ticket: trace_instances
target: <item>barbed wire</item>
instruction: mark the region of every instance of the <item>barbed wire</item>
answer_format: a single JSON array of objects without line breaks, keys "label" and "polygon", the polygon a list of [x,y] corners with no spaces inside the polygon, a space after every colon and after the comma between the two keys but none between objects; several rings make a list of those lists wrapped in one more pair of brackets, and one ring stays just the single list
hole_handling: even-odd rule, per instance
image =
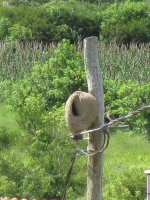
[{"label": "barbed wire", "polygon": [[78,148],[77,147],[76,152],[78,152],[78,155],[82,155],[93,156],[97,154],[98,153],[102,152],[108,147],[109,143],[110,136],[108,130],[103,130],[104,138],[103,139],[103,143],[101,147],[97,149],[99,150],[95,151],[91,150],[87,151],[89,150],[85,150]]},{"label": "barbed wire", "polygon": [[102,130],[104,128],[110,127],[111,129],[111,125],[116,124],[118,122],[126,120],[131,117],[140,113],[146,110],[150,109],[150,105],[146,106],[145,106],[141,108],[140,108],[135,111],[129,113],[125,116],[120,117],[113,120],[106,124],[103,124],[103,125],[99,127],[94,129],[90,129],[86,131],[81,131],[83,132],[78,133],[78,135],[82,135],[86,133],[91,133],[95,131]]},{"label": "barbed wire", "polygon": [[73,166],[77,157],[77,156],[82,155],[94,156],[95,155],[98,153],[102,152],[108,147],[109,143],[109,137],[108,128],[123,128],[121,127],[127,128],[128,126],[129,125],[113,126],[112,125],[117,123],[121,121],[127,120],[129,118],[146,110],[150,109],[150,105],[137,109],[138,110],[134,111],[129,113],[125,116],[117,118],[113,120],[106,124],[104,124],[101,126],[95,129],[91,129],[86,131],[82,131],[81,133],[76,134],[70,137],[76,141],[84,139],[83,136],[83,134],[90,133],[92,133],[96,131],[103,130],[104,137],[104,141],[101,147],[96,151],[95,152],[87,151],[84,150],[79,148],[76,148],[71,159],[71,161],[68,172],[66,178],[65,186],[64,187],[64,191],[63,189],[61,200],[65,200],[67,190],[68,186],[71,176],[73,168]]},{"label": "barbed wire", "polygon": [[94,152],[85,150],[78,148],[76,150],[78,153],[90,156],[93,156],[103,151],[108,147],[109,143],[109,140],[110,136],[109,138],[108,128],[117,128],[121,127],[119,128],[125,127],[123,128],[128,128],[128,125],[114,126],[112,126],[112,125],[117,123],[123,121],[127,120],[129,118],[133,117],[133,116],[138,114],[146,110],[150,109],[150,105],[137,109],[138,110],[134,111],[129,113],[125,116],[120,117],[113,120],[106,124],[104,124],[101,126],[97,128],[93,129],[91,129],[84,131],[81,132],[71,136],[72,138],[72,139],[76,140],[80,140],[84,139],[83,136],[84,134],[89,133],[94,133],[92,132],[103,130],[104,137],[102,146],[96,151]]}]

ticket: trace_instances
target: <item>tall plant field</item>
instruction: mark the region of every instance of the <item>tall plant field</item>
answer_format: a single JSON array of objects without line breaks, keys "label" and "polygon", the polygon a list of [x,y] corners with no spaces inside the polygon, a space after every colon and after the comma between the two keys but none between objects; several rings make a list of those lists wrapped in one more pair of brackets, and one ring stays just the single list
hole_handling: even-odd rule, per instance
[{"label": "tall plant field", "polygon": [[[104,80],[110,79],[117,80],[122,80],[126,82],[129,79],[135,82],[139,82],[139,83],[143,84],[150,81],[150,43],[141,45],[140,46],[136,44],[131,44],[129,48],[123,45],[121,46],[114,44],[107,45],[103,43],[99,43],[99,53],[100,63],[103,75]],[[15,80],[23,77],[30,72],[32,67],[37,63],[41,65],[48,61],[50,57],[50,52],[57,46],[53,44],[49,44],[43,45],[43,43],[33,42],[29,43],[15,43],[11,44],[0,42],[0,81],[8,79]],[[76,48],[80,50],[81,54],[84,54],[80,43]]]},{"label": "tall plant field", "polygon": [[19,78],[23,78],[26,74],[30,73],[32,67],[37,63],[42,65],[43,64],[48,60],[49,56],[49,51],[50,51],[54,48],[54,44],[49,44],[43,45],[43,43],[33,42],[20,43],[18,42],[14,43],[10,43],[0,42],[0,81],[3,81],[7,79],[10,80],[15,80]]},{"label": "tall plant field", "polygon": [[115,44],[106,45],[100,43],[99,47],[99,51],[100,63],[103,75],[104,80],[108,79],[119,80],[119,79],[124,81],[131,80],[135,82],[138,82],[142,84],[147,83],[150,81],[150,43],[146,44],[143,44],[139,46],[138,44],[131,44],[129,48],[125,45],[119,46]]}]

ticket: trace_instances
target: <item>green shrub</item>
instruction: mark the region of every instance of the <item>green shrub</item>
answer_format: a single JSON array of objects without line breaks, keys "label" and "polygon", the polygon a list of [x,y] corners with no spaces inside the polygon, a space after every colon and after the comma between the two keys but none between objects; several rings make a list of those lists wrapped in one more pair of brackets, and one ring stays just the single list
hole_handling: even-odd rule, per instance
[{"label": "green shrub", "polygon": [[0,107],[0,151],[4,149],[8,149],[12,147],[11,146],[17,143],[19,137],[22,136],[23,132],[19,127],[15,120],[14,121],[14,116],[12,112],[9,107],[3,104],[1,104]]},{"label": "green shrub", "polygon": [[[73,43],[77,42],[82,39],[86,37],[94,35],[99,37],[99,25],[101,21],[101,9],[94,5],[86,3],[78,2],[67,2],[63,1],[61,2],[53,1],[44,5],[39,7],[29,7],[25,6],[13,7],[5,7],[0,8],[0,12],[2,17],[8,18],[11,23],[16,26],[15,24],[28,28],[28,32],[30,29],[32,33],[32,41],[43,41],[44,43],[53,42],[61,42],[64,38],[68,39]],[[21,32],[20,34],[22,34],[22,30]]]},{"label": "green shrub", "polygon": [[[149,83],[142,85],[138,83],[135,83],[131,81],[130,80],[125,83],[123,81],[119,81],[107,80],[109,81],[105,81],[104,85],[105,91],[105,96],[106,110],[112,110],[113,113],[118,115],[126,115],[126,114],[135,110],[145,105],[149,105],[150,93],[150,85]],[[149,134],[150,126],[149,119],[150,115],[149,110],[148,110],[129,120],[127,122],[132,128],[137,130],[142,133],[143,131],[147,130],[148,135]]]},{"label": "green shrub", "polygon": [[[25,144],[31,145],[28,152],[25,148],[22,152],[22,158],[26,153],[27,160],[21,162],[17,159],[18,165],[15,167],[8,156],[2,163],[12,168],[12,172],[7,174],[10,179],[11,180],[16,168],[20,167],[20,171],[24,170],[24,172],[28,174],[26,176],[23,172],[21,176],[18,171],[16,179],[21,177],[20,181],[15,180],[18,186],[19,194],[23,194],[25,196],[29,196],[39,198],[47,198],[58,197],[61,195],[64,185],[66,170],[74,145],[69,141],[69,137],[66,137],[66,129],[64,123],[64,106],[63,104],[71,93],[77,90],[85,89],[85,73],[83,67],[83,63],[80,54],[73,45],[69,45],[71,44],[65,40],[56,47],[50,54],[50,59],[42,66],[37,64],[31,71],[31,75],[24,78],[11,85],[7,81],[2,84],[1,90],[3,94],[4,101],[7,102],[13,106],[15,110],[19,115],[20,126],[24,128],[28,132],[27,141],[22,146],[23,149]],[[71,185],[73,191],[78,190],[79,194],[81,189],[75,189],[76,187],[72,182]],[[15,156],[17,153],[15,150],[13,158],[15,163]],[[80,180],[78,178],[76,182],[77,184]],[[7,85],[11,86],[7,89]],[[2,175],[6,175],[4,171]],[[0,169],[3,169],[2,165]]]},{"label": "green shrub", "polygon": [[114,175],[110,173],[109,176],[110,176],[109,183],[110,184],[106,184],[104,188],[104,199],[113,200],[121,200],[119,199],[128,200],[128,199],[135,200],[139,200],[144,199],[145,193],[145,177],[143,172],[143,168],[138,166],[139,167],[132,166],[129,168],[125,169],[119,173]]},{"label": "green shrub", "polygon": [[[51,112],[54,105],[57,108],[61,106],[67,99],[69,95],[73,92],[77,90],[86,89],[85,82],[85,74],[82,61],[81,56],[77,51],[73,45],[70,45],[68,41],[64,40],[64,42],[59,44],[57,48],[51,53],[51,57],[48,62],[41,66],[37,64],[31,71],[31,75],[26,77],[18,82],[12,85],[12,87],[6,90],[5,89],[7,86],[6,81],[1,87],[4,95],[7,100],[7,102],[11,103],[14,107],[19,113],[21,117],[22,122],[26,128],[28,127],[32,132],[43,127],[43,123],[47,123],[42,119],[49,119],[49,112]],[[11,92],[11,96],[7,97]]]},{"label": "green shrub", "polygon": [[[0,187],[1,195],[6,196],[12,197],[16,196],[20,198],[24,197],[29,198],[33,198],[42,199],[46,198],[49,199],[61,196],[64,186],[65,179],[72,152],[73,152],[74,146],[66,134],[66,131],[61,124],[61,129],[58,129],[57,118],[61,118],[64,116],[59,112],[53,115],[55,117],[55,121],[47,123],[47,125],[51,126],[47,134],[42,130],[36,131],[34,135],[31,135],[27,132],[23,134],[18,134],[17,141],[11,140],[11,145],[8,140],[2,141],[5,147],[0,149],[0,172],[1,176],[0,181]],[[5,124],[7,124],[8,134],[11,135],[12,133],[11,129],[17,124],[15,120],[11,118],[11,124],[7,116],[7,121],[5,118]],[[76,187],[75,186],[74,182],[71,182],[69,186],[73,188],[73,190],[80,194],[81,189]],[[5,109],[6,113],[1,111],[0,121],[3,125],[2,116],[4,119],[4,115],[8,116],[9,109]],[[18,127],[14,130],[21,132],[20,128]],[[80,180],[76,180],[77,186]],[[80,187],[82,184],[80,182]],[[9,128],[8,123],[10,126]]]},{"label": "green shrub", "polygon": [[9,33],[9,29],[11,25],[11,24],[8,18],[2,17],[0,19],[0,40],[4,40],[5,38]]},{"label": "green shrub", "polygon": [[47,4],[43,6],[46,10],[46,11],[50,13],[50,19],[51,23],[55,18],[55,24],[53,24],[54,30],[55,32],[53,37],[55,42],[56,41],[60,41],[61,38],[63,38],[61,35],[61,26],[67,26],[68,28],[68,34],[64,35],[64,39],[67,36],[70,36],[66,38],[72,40],[70,41],[72,42],[76,42],[81,41],[85,38],[91,36],[99,36],[99,27],[101,20],[101,8],[98,8],[94,5],[86,3],[72,2],[63,2],[63,1],[59,3],[59,7],[55,5],[55,0],[53,3]]},{"label": "green shrub", "polygon": [[25,27],[18,24],[11,25],[11,23],[9,19],[10,18],[2,17],[0,19],[0,40],[5,40],[11,42],[18,41],[16,40],[21,41],[28,41],[26,40],[30,41],[32,38],[32,33],[30,29]]},{"label": "green shrub", "polygon": [[[139,19],[141,20],[133,20],[129,21],[126,23],[122,23],[118,25],[114,28],[115,27],[111,27],[112,29],[105,30],[103,29],[105,33],[105,31],[110,33],[111,31],[111,34],[109,34],[106,36],[109,41],[109,37],[111,37],[112,38],[110,39],[118,44],[122,44],[120,43],[126,44],[130,44],[131,42],[139,44],[140,43],[146,43],[150,41],[149,23],[149,21],[144,19]],[[103,36],[105,37],[104,34]]]},{"label": "green shrub", "polygon": [[6,196],[13,197],[14,194],[15,196],[17,192],[16,189],[16,183],[13,181],[8,179],[7,176],[1,176],[0,179],[0,186],[1,196]]},{"label": "green shrub", "polygon": [[[7,18],[12,25],[17,26],[16,23],[22,27],[26,27],[26,31],[28,36],[27,39],[31,39],[34,41],[43,41],[44,43],[51,42],[60,42],[63,38],[69,39],[72,43],[76,43],[82,40],[87,37],[92,36],[99,36],[107,42],[114,41],[120,44],[121,43],[130,44],[128,43],[135,42],[140,43],[145,42],[145,43],[150,41],[150,34],[149,30],[150,24],[149,13],[150,11],[149,4],[142,2],[134,2],[126,1],[123,3],[116,2],[108,6],[107,7],[105,3],[101,5],[96,4],[102,2],[97,1],[93,3],[70,1],[56,1],[58,0],[51,1],[40,6],[27,6],[28,4],[33,5],[37,5],[40,3],[37,1],[30,1],[32,2],[26,1],[10,1],[10,4],[18,4],[21,6],[12,6],[0,7],[1,17]],[[22,31],[18,31],[17,38],[19,34],[23,35]],[[32,31],[32,38],[30,37]]]},{"label": "green shrub", "polygon": [[25,27],[18,24],[15,24],[11,27],[10,27],[8,31],[9,31],[9,35],[10,36],[6,37],[6,41],[11,42],[19,41],[21,42],[30,41],[32,38],[32,33],[30,29]]},{"label": "green shrub", "polygon": [[146,197],[146,177],[143,171],[149,167],[149,145],[148,141],[146,141],[144,137],[133,133],[133,132],[122,131],[122,132],[118,131],[117,134],[112,134],[110,129],[110,143],[106,152],[104,152],[105,156],[104,165],[104,171],[103,178],[104,176],[103,185],[103,198],[110,200],[121,200],[119,199],[128,200],[128,199],[135,200],[144,200]]},{"label": "green shrub", "polygon": [[149,42],[150,40],[150,33],[149,29],[150,23],[149,24],[150,19],[149,17],[150,7],[145,3],[138,2],[140,3],[138,3],[126,1],[125,3],[115,3],[108,7],[103,13],[103,20],[101,25],[102,33],[102,37],[107,41],[113,41],[118,43],[121,44],[121,43],[128,44],[132,42],[142,43],[143,42]]}]

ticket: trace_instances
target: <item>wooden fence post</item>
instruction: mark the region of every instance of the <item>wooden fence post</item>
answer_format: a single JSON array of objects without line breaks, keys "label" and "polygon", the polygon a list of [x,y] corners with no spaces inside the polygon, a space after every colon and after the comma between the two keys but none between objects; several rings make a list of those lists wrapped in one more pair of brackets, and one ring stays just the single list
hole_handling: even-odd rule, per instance
[{"label": "wooden fence post", "polygon": [[[95,96],[97,98],[99,106],[99,115],[97,119],[94,123],[92,128],[96,128],[100,126],[104,123],[104,102],[103,85],[102,76],[99,63],[98,52],[98,39],[99,38],[95,37],[84,38],[84,59],[85,67],[87,78],[88,88],[89,92]],[[102,168],[103,154],[102,152],[93,156],[89,156],[88,159],[87,170],[87,200],[102,200]],[[103,132],[101,131],[96,131],[93,133],[89,133],[88,151],[89,150],[94,151],[98,150],[98,148],[102,146],[104,138],[103,136]]]},{"label": "wooden fence post", "polygon": [[150,200],[150,170],[145,170],[144,172],[147,176],[147,200]]}]

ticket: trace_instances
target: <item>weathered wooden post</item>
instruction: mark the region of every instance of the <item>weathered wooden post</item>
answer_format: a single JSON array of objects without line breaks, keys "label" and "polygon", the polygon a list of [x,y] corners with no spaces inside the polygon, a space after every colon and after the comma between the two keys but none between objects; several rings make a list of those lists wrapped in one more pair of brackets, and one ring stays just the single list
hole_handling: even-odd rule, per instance
[{"label": "weathered wooden post", "polygon": [[150,170],[145,170],[144,172],[147,176],[147,200],[150,200]]},{"label": "weathered wooden post", "polygon": [[[87,76],[88,89],[91,94],[92,94],[97,98],[99,106],[99,115],[97,119],[94,123],[92,128],[96,128],[100,126],[104,123],[104,101],[103,86],[102,75],[100,69],[98,54],[98,38],[96,37],[91,37],[84,39],[84,58],[85,68]],[[89,156],[88,158],[87,171],[88,169],[87,182],[87,200],[102,200],[102,171],[103,153],[101,152],[93,156]],[[91,151],[95,151],[99,149],[102,145],[104,139],[102,130],[100,131],[96,131],[92,133],[89,133],[89,137],[88,150]]]}]

